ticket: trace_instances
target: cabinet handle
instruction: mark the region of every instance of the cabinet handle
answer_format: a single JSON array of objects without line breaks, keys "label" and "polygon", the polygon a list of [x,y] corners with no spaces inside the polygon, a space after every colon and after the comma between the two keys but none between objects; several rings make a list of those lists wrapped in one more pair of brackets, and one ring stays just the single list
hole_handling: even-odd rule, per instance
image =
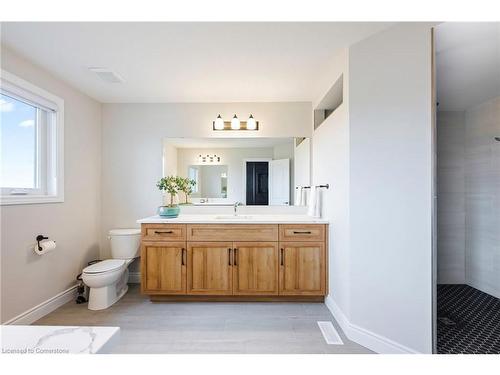
[{"label": "cabinet handle", "polygon": [[280,249],[281,253],[280,255],[281,260],[280,261],[282,267],[284,264],[284,249],[282,248]]},{"label": "cabinet handle", "polygon": [[293,231],[293,234],[311,234],[311,231]]},{"label": "cabinet handle", "polygon": [[238,250],[236,247],[234,250],[234,258],[233,262],[234,266],[237,266],[237,258]]},{"label": "cabinet handle", "polygon": [[231,258],[231,248],[228,248],[228,265],[230,266],[232,265]]},{"label": "cabinet handle", "polygon": [[156,231],[153,233],[158,234],[171,234],[174,232],[171,230],[169,231]]},{"label": "cabinet handle", "polygon": [[184,259],[185,253],[185,248],[182,248],[181,257],[181,265],[184,266],[185,264],[185,257]]}]

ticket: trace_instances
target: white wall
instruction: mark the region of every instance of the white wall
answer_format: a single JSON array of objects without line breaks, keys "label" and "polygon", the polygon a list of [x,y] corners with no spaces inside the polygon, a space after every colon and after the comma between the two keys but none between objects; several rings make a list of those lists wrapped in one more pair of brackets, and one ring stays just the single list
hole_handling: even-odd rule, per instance
[{"label": "white wall", "polygon": [[469,285],[500,298],[500,142],[494,140],[494,136],[500,136],[500,96],[468,110],[465,113],[466,128],[465,133],[466,144],[465,151],[465,169],[466,241],[466,278]]},{"label": "white wall", "polygon": [[[329,298],[342,310],[345,315],[349,316],[350,242],[349,203],[349,142],[348,83],[346,78],[348,74],[348,51],[344,50],[335,57],[331,64],[332,68],[325,80],[332,85],[344,73],[344,83],[343,90],[344,102],[313,132],[312,143],[312,180],[311,185],[316,185],[330,183],[331,189],[323,191],[323,199],[322,216],[330,221],[329,230]],[[328,84],[323,90],[314,107],[320,102],[322,98],[330,89]]]},{"label": "white wall", "polygon": [[465,205],[465,111],[443,111],[437,113],[437,176],[438,196],[437,200],[438,208],[437,216],[438,220],[437,235],[437,270],[438,284],[465,284],[465,222],[466,218]]},{"label": "white wall", "polygon": [[349,112],[350,134],[350,218],[351,241],[350,245],[351,293],[350,316],[351,323],[369,330],[388,342],[394,341],[400,349],[429,353],[432,349],[432,199],[432,158],[431,25],[411,23],[398,25],[355,44],[349,49]]},{"label": "white wall", "polygon": [[294,205],[295,193],[295,180],[294,157],[294,151],[295,147],[294,145],[295,139],[290,142],[284,143],[273,146],[273,160],[285,159],[289,159],[289,167],[290,165],[289,174],[290,178],[289,191],[289,198],[288,200],[290,205]]},{"label": "white wall", "polygon": [[432,214],[431,189],[432,184],[431,147],[431,25],[425,24],[404,24],[395,26],[351,46],[332,61],[330,70],[324,78],[325,85],[313,108],[317,106],[340,75],[344,74],[343,103],[313,132],[313,185],[329,183],[331,187],[323,193],[323,213],[330,221],[329,278],[330,293],[326,302],[349,337],[376,351],[390,353],[419,352],[430,353],[432,349],[432,276],[431,220]]},{"label": "white wall", "polygon": [[163,147],[163,166],[164,176],[174,175],[178,175],[178,148],[171,144],[166,140],[165,141]]},{"label": "white wall", "polygon": [[294,160],[293,164],[294,176],[294,186],[309,186],[311,183],[311,139],[305,138],[299,145],[295,147],[294,152]]},{"label": "white wall", "polygon": [[[102,257],[109,256],[109,245],[106,238],[107,231],[112,228],[137,227],[136,219],[155,214],[156,209],[161,203],[161,195],[155,186],[156,182],[162,175],[162,149],[163,139],[169,137],[183,137],[194,138],[230,136],[242,136],[238,134],[221,134],[212,130],[212,122],[219,113],[226,119],[231,118],[235,113],[242,116],[251,112],[259,122],[259,130],[255,137],[309,137],[311,133],[311,103],[303,102],[288,103],[217,103],[163,104],[102,104],[102,141],[104,145],[102,157],[102,222],[101,243],[103,248]],[[245,133],[246,138],[253,135]]]},{"label": "white wall", "polygon": [[[202,169],[200,185],[202,186],[203,196],[210,197],[221,197],[223,185],[221,176],[223,173],[227,173],[227,166],[221,165],[213,165],[211,166],[206,166]],[[224,184],[226,187],[228,186]]]},{"label": "white wall", "polygon": [[[100,104],[65,84],[37,66],[33,65],[5,47],[1,45],[1,62],[2,68],[64,99],[65,105],[65,203],[1,206],[1,321],[5,322],[54,296],[75,284],[75,279],[89,260],[99,258],[101,154],[101,108]],[[37,234],[45,234],[57,242],[57,250],[44,256],[35,255],[31,248]]]}]

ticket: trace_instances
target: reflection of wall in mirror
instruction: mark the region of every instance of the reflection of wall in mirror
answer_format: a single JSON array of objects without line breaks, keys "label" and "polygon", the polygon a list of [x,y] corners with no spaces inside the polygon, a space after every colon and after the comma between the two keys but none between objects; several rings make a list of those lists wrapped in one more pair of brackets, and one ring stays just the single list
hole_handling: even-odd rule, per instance
[{"label": "reflection of wall in mirror", "polygon": [[294,193],[294,168],[292,167],[294,164],[294,142],[290,142],[286,143],[280,144],[274,146],[273,151],[273,160],[285,159],[289,159],[290,170],[289,171],[290,182],[289,186],[290,188],[288,201],[290,205],[293,205]]},{"label": "reflection of wall in mirror", "polygon": [[225,198],[223,191],[222,176],[223,174],[227,176],[227,165],[203,165],[199,167],[202,172],[201,175],[201,186],[203,187],[199,193],[201,198]]},{"label": "reflection of wall in mirror", "polygon": [[306,138],[295,147],[294,164],[295,176],[294,180],[295,182],[295,186],[310,186],[310,139]]},{"label": "reflection of wall in mirror", "polygon": [[178,149],[174,145],[167,143],[169,142],[164,142],[163,155],[163,165],[164,177],[171,175],[177,175],[178,153]]}]

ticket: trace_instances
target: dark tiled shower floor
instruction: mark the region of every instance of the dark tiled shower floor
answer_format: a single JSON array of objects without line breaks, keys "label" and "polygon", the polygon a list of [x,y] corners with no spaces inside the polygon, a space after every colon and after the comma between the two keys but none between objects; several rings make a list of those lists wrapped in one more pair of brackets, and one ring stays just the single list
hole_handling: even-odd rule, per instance
[{"label": "dark tiled shower floor", "polygon": [[439,354],[500,354],[500,299],[497,298],[466,285],[438,285],[437,290],[438,319],[437,326],[437,349]]}]

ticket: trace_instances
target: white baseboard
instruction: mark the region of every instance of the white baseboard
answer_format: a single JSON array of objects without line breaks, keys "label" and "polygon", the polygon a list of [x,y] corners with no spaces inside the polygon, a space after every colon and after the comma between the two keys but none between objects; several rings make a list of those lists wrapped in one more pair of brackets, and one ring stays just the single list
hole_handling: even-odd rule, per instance
[{"label": "white baseboard", "polygon": [[351,340],[369,349],[381,354],[419,354],[419,352],[391,340],[386,337],[382,336],[351,323],[349,321],[345,315],[335,302],[331,296],[327,296],[325,300],[325,304],[341,327],[347,337]]},{"label": "white baseboard", "polygon": [[141,280],[141,276],[140,272],[129,272],[129,276],[128,283],[139,284],[140,284]]},{"label": "white baseboard", "polygon": [[2,324],[7,325],[29,325],[65,304],[68,302],[76,300],[76,291],[77,285],[71,287],[51,298],[28,310]]}]

